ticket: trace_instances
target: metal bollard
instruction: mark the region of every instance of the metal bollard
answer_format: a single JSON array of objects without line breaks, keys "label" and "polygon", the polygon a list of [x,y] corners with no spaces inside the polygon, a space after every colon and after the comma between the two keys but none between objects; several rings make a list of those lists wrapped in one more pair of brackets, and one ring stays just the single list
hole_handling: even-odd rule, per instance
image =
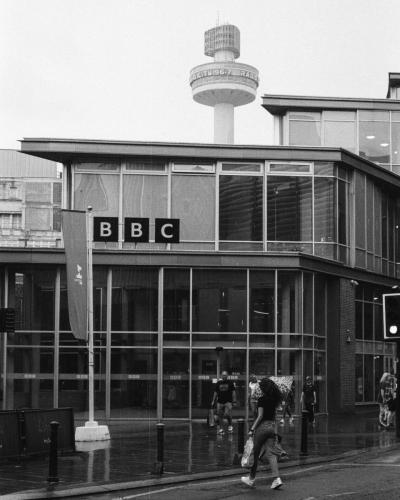
[{"label": "metal bollard", "polygon": [[301,438],[301,455],[307,455],[308,453],[308,426],[309,412],[306,410],[302,410],[302,417]]},{"label": "metal bollard", "polygon": [[50,438],[49,461],[49,475],[47,481],[51,483],[56,483],[59,481],[58,474],[58,464],[57,459],[58,448],[57,437],[59,422],[53,420],[50,424],[51,431],[50,432]]},{"label": "metal bollard", "polygon": [[238,419],[238,429],[237,448],[237,452],[234,456],[233,463],[234,465],[238,465],[240,464],[242,455],[243,455],[245,442],[245,421],[243,418],[239,418],[241,419]]},{"label": "metal bollard", "polygon": [[164,471],[164,429],[165,425],[163,423],[159,423],[156,425],[157,429],[157,460],[153,466],[153,474],[162,475]]}]

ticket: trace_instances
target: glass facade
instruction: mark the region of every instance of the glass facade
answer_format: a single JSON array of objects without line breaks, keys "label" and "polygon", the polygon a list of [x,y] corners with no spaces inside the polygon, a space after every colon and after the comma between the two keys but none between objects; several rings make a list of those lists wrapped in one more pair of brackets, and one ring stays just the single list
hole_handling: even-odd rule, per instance
[{"label": "glass facade", "polygon": [[[321,296],[325,296],[326,280],[322,275],[291,270],[231,269],[95,266],[94,274],[95,418],[203,418],[210,404],[214,383],[223,369],[237,385],[238,405],[234,412],[236,416],[245,416],[249,373],[256,373],[259,377],[271,375],[293,375],[295,382],[295,411],[299,412],[299,392],[305,371],[313,376],[318,384],[319,411],[326,412],[326,346],[320,339],[325,337],[326,308],[321,306]],[[6,398],[3,404],[5,408],[73,406],[77,417],[85,418],[87,411],[87,350],[71,333],[68,321],[65,269],[57,267],[10,266],[7,270],[8,303],[17,310],[17,332],[8,334],[4,345],[7,350],[7,362],[3,371]]]},{"label": "glass facade", "polygon": [[319,112],[304,112],[291,111],[287,113],[288,132],[282,143],[297,146],[313,146],[342,147],[399,174],[400,174],[400,112],[377,110],[360,110],[356,111],[326,110]]},{"label": "glass facade", "polygon": [[387,342],[383,340],[383,327],[382,314],[383,312],[382,293],[393,293],[393,290],[389,288],[385,290],[361,282],[357,287],[356,291],[355,314],[356,359],[355,366],[355,401],[359,403],[369,403],[377,400],[379,392],[379,382],[381,377],[384,372],[394,372],[395,368],[396,344],[393,342]]},{"label": "glass facade", "polygon": [[[119,243],[95,242],[95,248],[119,248],[137,250],[164,250],[181,251],[192,250],[282,252],[302,252],[346,263],[350,263],[349,212],[349,188],[353,175],[333,162],[264,162],[260,163],[222,162],[215,165],[165,164],[146,164],[130,162],[118,164],[86,164],[74,165],[74,209],[82,209],[89,204],[93,206],[94,215],[119,217]],[[149,243],[131,243],[123,241],[124,217],[144,217],[150,220]],[[176,217],[180,222],[180,242],[174,244],[154,243],[155,218]],[[90,188],[90,195],[83,194]]]}]

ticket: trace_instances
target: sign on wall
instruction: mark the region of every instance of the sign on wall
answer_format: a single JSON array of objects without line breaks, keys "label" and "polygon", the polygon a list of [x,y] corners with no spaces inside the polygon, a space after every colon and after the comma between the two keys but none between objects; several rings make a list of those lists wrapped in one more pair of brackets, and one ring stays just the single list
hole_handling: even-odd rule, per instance
[{"label": "sign on wall", "polygon": [[[150,220],[147,218],[124,218],[124,241],[137,243],[142,242],[149,242],[150,232]],[[168,218],[155,218],[155,243],[179,243],[180,220]],[[109,242],[118,242],[118,217],[94,217],[94,241]]]}]

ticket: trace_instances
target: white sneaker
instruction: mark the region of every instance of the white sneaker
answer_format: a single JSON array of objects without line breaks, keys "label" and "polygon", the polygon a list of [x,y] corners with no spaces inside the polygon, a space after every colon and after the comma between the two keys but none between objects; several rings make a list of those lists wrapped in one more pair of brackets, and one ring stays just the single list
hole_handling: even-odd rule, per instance
[{"label": "white sneaker", "polygon": [[294,419],[292,416],[289,420],[289,423],[292,424],[294,423]]},{"label": "white sneaker", "polygon": [[224,434],[224,430],[221,428],[217,430],[217,434],[221,434],[220,435]]},{"label": "white sneaker", "polygon": [[[282,484],[282,480],[278,477],[272,482],[271,487],[271,489],[277,489],[281,487],[283,483]],[[243,481],[243,478],[242,479]]]},{"label": "white sneaker", "polygon": [[242,478],[241,476],[241,481],[245,484],[250,487],[254,487],[255,480],[250,478],[249,476],[243,476]]},{"label": "white sneaker", "polygon": [[229,433],[233,433],[233,426],[228,426],[228,431]]},{"label": "white sneaker", "polygon": [[284,424],[284,420],[283,418],[280,420],[280,424]]}]

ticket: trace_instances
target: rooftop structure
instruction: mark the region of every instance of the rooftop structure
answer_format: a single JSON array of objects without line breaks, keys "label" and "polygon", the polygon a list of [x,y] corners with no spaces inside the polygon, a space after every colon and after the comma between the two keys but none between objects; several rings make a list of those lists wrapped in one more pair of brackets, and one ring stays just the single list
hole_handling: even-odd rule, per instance
[{"label": "rooftop structure", "polygon": [[190,74],[190,84],[192,88],[193,98],[198,103],[214,107],[214,143],[230,144],[234,143],[234,107],[250,103],[255,99],[258,83],[258,70],[252,66],[234,61],[240,56],[240,33],[237,27],[229,24],[225,24],[211,29],[205,32],[205,56],[214,57],[214,62],[200,65],[193,68]]}]

